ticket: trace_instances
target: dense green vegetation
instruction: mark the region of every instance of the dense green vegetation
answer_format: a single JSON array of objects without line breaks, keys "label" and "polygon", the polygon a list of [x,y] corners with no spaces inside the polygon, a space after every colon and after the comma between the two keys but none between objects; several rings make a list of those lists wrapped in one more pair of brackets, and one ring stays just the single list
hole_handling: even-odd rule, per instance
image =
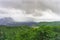
[{"label": "dense green vegetation", "polygon": [[53,26],[60,26],[60,21],[55,21],[57,22],[40,22],[39,24],[40,26],[44,25]]},{"label": "dense green vegetation", "polygon": [[60,26],[53,26],[41,25],[42,26],[38,25],[36,26],[31,26],[33,27],[25,26],[20,26],[14,27],[4,26],[0,26],[0,40],[60,40]]}]

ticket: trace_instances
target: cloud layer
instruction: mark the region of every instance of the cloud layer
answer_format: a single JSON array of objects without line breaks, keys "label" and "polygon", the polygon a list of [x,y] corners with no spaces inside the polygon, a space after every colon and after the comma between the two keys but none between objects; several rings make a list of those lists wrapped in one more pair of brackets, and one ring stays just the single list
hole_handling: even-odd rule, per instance
[{"label": "cloud layer", "polygon": [[47,21],[60,21],[60,10],[59,12],[60,8],[60,1],[58,0],[0,0],[0,18],[9,17],[13,18],[15,20],[13,21],[22,22],[34,22]]}]

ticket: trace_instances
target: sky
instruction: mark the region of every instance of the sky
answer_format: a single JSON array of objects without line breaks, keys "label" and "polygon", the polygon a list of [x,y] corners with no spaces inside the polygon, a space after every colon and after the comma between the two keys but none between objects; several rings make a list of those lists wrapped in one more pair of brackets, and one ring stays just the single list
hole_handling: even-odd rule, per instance
[{"label": "sky", "polygon": [[3,18],[7,17],[11,17],[14,21],[19,22],[35,22],[48,21],[60,21],[60,0],[0,0],[0,19]]}]

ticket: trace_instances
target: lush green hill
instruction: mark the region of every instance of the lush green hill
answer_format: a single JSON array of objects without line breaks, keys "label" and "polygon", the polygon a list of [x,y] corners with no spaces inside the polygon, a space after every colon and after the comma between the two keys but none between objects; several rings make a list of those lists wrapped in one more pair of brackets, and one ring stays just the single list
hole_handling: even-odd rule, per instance
[{"label": "lush green hill", "polygon": [[60,21],[56,21],[58,22],[40,22],[39,24],[40,26],[44,25],[51,26],[60,26]]},{"label": "lush green hill", "polygon": [[[56,27],[52,26],[53,27],[49,26],[46,26],[44,22],[44,25],[40,26],[41,25],[32,27],[26,26],[17,26],[13,27],[5,26],[0,26],[0,40],[60,40],[60,26],[54,26]],[[42,22],[42,24],[43,24],[43,23]],[[46,24],[47,24],[47,23],[46,22]]]},{"label": "lush green hill", "polygon": [[0,28],[0,40],[60,40],[60,22],[41,22],[37,25],[29,26],[24,25],[20,26],[13,26],[15,27],[11,26],[5,26],[1,25]]}]

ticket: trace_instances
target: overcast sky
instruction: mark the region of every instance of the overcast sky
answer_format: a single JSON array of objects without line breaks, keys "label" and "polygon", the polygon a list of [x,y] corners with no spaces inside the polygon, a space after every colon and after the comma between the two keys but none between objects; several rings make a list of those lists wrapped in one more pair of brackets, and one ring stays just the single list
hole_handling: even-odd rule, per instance
[{"label": "overcast sky", "polygon": [[13,18],[15,21],[22,22],[27,22],[32,21],[36,22],[45,21],[60,21],[60,0],[0,0],[0,18],[9,17]]}]

